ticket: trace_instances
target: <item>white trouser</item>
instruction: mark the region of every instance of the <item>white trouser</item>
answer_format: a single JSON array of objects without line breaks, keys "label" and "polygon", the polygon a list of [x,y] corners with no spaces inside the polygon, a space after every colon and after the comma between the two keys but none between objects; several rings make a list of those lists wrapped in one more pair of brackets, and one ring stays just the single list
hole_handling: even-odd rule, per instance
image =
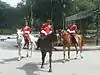
[{"label": "white trouser", "polygon": [[43,33],[46,35],[48,34],[43,30],[40,32]]},{"label": "white trouser", "polygon": [[51,31],[48,33],[51,34],[53,32]]},{"label": "white trouser", "polygon": [[29,34],[31,32],[28,31],[26,31],[24,32]]},{"label": "white trouser", "polygon": [[72,31],[69,29],[66,30],[70,33],[75,33],[75,30]]}]

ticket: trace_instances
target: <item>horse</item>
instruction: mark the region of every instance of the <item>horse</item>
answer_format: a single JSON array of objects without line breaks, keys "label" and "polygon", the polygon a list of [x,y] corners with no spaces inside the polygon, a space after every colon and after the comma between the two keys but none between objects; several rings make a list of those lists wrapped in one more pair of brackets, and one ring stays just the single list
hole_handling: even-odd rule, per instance
[{"label": "horse", "polygon": [[73,45],[75,47],[76,51],[76,58],[74,59],[77,59],[78,55],[78,51],[77,46],[79,46],[80,53],[80,57],[83,58],[82,54],[81,56],[83,50],[82,46],[83,47],[85,43],[83,36],[81,35],[76,34],[75,38],[76,40],[77,41],[73,43],[71,39],[71,37],[70,33],[66,32],[68,31],[61,30],[60,32],[59,30],[59,34],[61,38],[63,45],[63,64],[65,61],[65,51],[67,46],[68,50],[68,62],[70,59],[70,49]]},{"label": "horse", "polygon": [[31,41],[30,43],[27,38],[26,40],[23,35],[23,31],[22,33],[21,29],[17,29],[17,42],[19,50],[18,55],[19,55],[18,60],[21,60],[22,56],[21,55],[21,51],[23,48],[25,44],[26,44],[28,48],[26,57],[28,57],[29,55],[29,49],[31,51],[31,55],[30,56],[32,56],[32,50],[36,48],[35,39],[35,37],[33,35],[29,34]]},{"label": "horse", "polygon": [[46,53],[49,52],[49,72],[52,72],[52,64],[51,66],[52,58],[52,52],[55,40],[56,41],[57,41],[57,37],[56,32],[54,32],[46,36],[42,37],[41,38],[39,42],[40,44],[40,49],[42,56],[42,62],[41,67],[42,69],[44,64]]}]

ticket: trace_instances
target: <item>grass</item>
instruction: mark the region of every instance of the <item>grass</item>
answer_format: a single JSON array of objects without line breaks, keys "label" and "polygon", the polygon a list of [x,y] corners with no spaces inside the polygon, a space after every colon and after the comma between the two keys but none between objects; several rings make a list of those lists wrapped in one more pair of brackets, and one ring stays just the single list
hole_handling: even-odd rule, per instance
[{"label": "grass", "polygon": [[7,34],[11,34],[15,32],[16,32],[16,30],[10,29],[4,29],[0,28],[0,34],[5,34],[3,35]]}]

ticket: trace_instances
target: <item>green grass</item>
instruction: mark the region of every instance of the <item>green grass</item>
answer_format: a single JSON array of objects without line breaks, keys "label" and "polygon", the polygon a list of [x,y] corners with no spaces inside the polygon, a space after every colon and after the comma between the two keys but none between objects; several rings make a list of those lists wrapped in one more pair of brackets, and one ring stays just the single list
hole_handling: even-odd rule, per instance
[{"label": "green grass", "polygon": [[0,28],[0,34],[11,34],[16,32],[16,30],[10,29],[5,29],[1,28],[3,29]]}]

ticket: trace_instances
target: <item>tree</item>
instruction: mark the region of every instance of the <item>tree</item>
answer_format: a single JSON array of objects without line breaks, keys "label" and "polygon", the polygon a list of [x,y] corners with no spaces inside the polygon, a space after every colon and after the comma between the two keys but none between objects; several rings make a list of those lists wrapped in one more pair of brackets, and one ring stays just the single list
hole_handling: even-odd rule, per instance
[{"label": "tree", "polygon": [[[4,18],[4,14],[3,13],[5,12],[3,11],[7,9],[10,8],[10,5],[4,2],[0,1],[0,22],[2,22]],[[0,24],[0,26],[1,26],[1,25]]]},{"label": "tree", "polygon": [[93,3],[88,0],[73,0],[73,7],[76,7],[74,8],[73,8],[75,12],[78,12],[83,11],[88,9],[93,8],[95,7]]},{"label": "tree", "polygon": [[10,8],[10,5],[4,2],[0,1],[0,10],[7,9],[5,8]]}]

